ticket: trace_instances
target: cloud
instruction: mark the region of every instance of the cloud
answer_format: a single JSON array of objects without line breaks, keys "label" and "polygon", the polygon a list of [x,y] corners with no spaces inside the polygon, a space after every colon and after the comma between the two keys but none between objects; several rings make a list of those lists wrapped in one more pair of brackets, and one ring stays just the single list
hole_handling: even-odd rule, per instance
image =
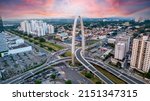
[{"label": "cloud", "polygon": [[45,17],[68,17],[77,15],[81,15],[87,17],[102,17],[121,16],[133,16],[135,13],[137,17],[138,16],[138,12],[144,14],[145,16],[149,16],[149,14],[147,14],[148,10],[150,11],[150,1],[148,0],[4,0],[6,1],[2,0],[0,2],[0,15],[1,15],[6,18],[14,18],[16,17],[21,18],[26,17],[24,18]]}]

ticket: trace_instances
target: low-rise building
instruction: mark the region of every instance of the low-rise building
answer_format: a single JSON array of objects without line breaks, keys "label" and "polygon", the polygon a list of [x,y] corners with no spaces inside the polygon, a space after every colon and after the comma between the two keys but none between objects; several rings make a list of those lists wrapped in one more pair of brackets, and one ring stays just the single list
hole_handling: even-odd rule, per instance
[{"label": "low-rise building", "polygon": [[[1,33],[0,34],[0,56],[2,57],[13,54],[22,53],[23,52],[32,51],[32,46],[30,46],[24,43],[24,40],[18,37],[14,36],[9,37],[9,35],[5,32]],[[7,38],[5,36],[6,34]]]},{"label": "low-rise building", "polygon": [[59,40],[63,41],[69,37],[68,34],[69,33],[59,33],[57,34],[56,35],[56,39],[60,39]]},{"label": "low-rise building", "polygon": [[115,44],[116,40],[117,39],[109,38],[108,41],[109,44]]}]

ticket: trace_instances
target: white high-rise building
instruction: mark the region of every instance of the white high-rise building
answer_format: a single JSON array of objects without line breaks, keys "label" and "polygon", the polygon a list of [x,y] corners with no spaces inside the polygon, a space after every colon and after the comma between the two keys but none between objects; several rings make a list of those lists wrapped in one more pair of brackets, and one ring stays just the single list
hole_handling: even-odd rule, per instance
[{"label": "white high-rise building", "polygon": [[46,23],[42,21],[32,20],[30,21],[24,21],[20,23],[22,31],[24,32],[28,32],[26,33],[35,35],[39,36],[43,36],[47,34],[45,33],[54,33],[54,26],[50,25],[49,25]]},{"label": "white high-rise building", "polygon": [[23,32],[26,32],[26,28],[25,23],[24,21],[20,23],[21,29]]},{"label": "white high-rise building", "polygon": [[[124,34],[122,34],[116,37],[116,45],[115,45],[115,59],[123,60],[129,50],[129,47],[130,47],[130,37]],[[121,55],[120,57],[119,55]],[[119,53],[118,53],[119,52]],[[119,55],[118,54],[119,54]]]},{"label": "white high-rise building", "polygon": [[149,72],[150,68],[150,40],[148,36],[144,36],[140,39],[134,39],[133,42],[132,50],[131,63],[130,62],[131,68],[135,68],[139,70],[141,70],[145,72]]},{"label": "white high-rise building", "polygon": [[48,25],[48,33],[54,33],[54,26],[50,25]]},{"label": "white high-rise building", "polygon": [[31,20],[31,30],[33,33],[36,29],[36,21],[35,20]]},{"label": "white high-rise building", "polygon": [[39,27],[37,31],[37,36],[44,36],[45,35],[44,30],[42,27]]},{"label": "white high-rise building", "polygon": [[23,32],[27,32],[27,34],[30,34],[31,32],[31,26],[29,22],[28,21],[25,21],[21,22],[20,26],[21,24],[21,28]]},{"label": "white high-rise building", "polygon": [[116,44],[115,47],[115,58],[120,60],[124,60],[123,59],[125,55],[124,52],[125,54],[125,43],[122,43],[120,42]]},{"label": "white high-rise building", "polygon": [[130,36],[127,36],[126,34],[122,34],[116,37],[116,43],[120,42],[125,43],[125,54],[129,51],[130,43]]},{"label": "white high-rise building", "polygon": [[26,31],[28,35],[29,34],[31,33],[31,25],[28,21],[26,24],[26,29],[27,27]]}]

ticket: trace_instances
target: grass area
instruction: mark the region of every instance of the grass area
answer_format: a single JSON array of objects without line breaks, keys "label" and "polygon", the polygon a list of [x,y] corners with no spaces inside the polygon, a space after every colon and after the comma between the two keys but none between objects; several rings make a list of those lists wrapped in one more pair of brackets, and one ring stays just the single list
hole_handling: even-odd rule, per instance
[{"label": "grass area", "polygon": [[100,42],[100,40],[88,40],[86,43],[88,46],[98,42]]},{"label": "grass area", "polygon": [[71,51],[68,51],[63,54],[60,56],[66,57],[70,57],[71,55]]},{"label": "grass area", "polygon": [[[17,35],[29,41],[35,43],[33,44],[39,45],[39,46],[44,48],[48,50],[51,51],[51,50],[56,51],[63,49],[63,47],[59,45],[49,42],[40,42],[40,40],[36,39],[33,38],[28,36],[24,35],[25,34],[17,31],[11,30],[7,30],[11,33]],[[46,47],[47,47],[48,48],[46,48]]]},{"label": "grass area", "polygon": [[111,80],[115,83],[118,84],[126,84],[126,82],[117,77],[112,74],[108,72],[104,69],[96,65],[92,65],[98,69],[96,70],[98,70]]},{"label": "grass area", "polygon": [[56,51],[63,49],[63,47],[59,45],[53,43],[47,42],[43,42],[41,43],[47,47],[49,47]]},{"label": "grass area", "polygon": [[86,71],[82,71],[81,73],[80,71],[81,75],[82,75],[90,80],[95,84],[102,84],[102,82],[98,77],[94,76],[95,75],[91,73]]}]

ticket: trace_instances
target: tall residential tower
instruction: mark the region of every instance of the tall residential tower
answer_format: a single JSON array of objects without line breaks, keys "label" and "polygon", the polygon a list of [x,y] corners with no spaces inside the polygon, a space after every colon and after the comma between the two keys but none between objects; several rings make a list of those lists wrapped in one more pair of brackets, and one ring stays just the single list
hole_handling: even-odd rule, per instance
[{"label": "tall residential tower", "polygon": [[115,59],[122,60],[124,59],[126,55],[129,50],[130,42],[130,37],[125,34],[121,35],[118,35],[116,38],[115,51]]},{"label": "tall residential tower", "polygon": [[144,36],[140,39],[134,39],[133,42],[132,52],[131,61],[130,66],[131,64],[131,68],[135,68],[139,70],[141,70],[145,72],[149,72],[150,68],[150,38],[148,36]]}]

